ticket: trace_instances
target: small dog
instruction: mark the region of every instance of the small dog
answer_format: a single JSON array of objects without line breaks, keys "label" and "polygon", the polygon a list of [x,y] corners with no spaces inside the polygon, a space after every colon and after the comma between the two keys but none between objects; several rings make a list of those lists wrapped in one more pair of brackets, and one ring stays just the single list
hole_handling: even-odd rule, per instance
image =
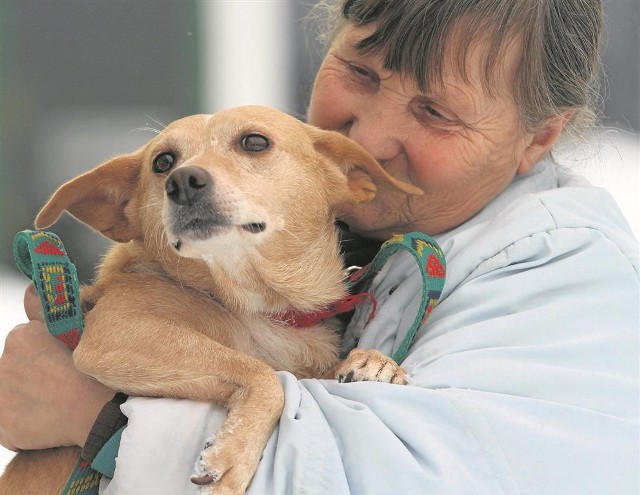
[{"label": "small dog", "polygon": [[[317,129],[278,111],[256,106],[230,109],[211,115],[190,116],[172,123],[138,151],[111,160],[61,186],[38,214],[35,224],[38,229],[53,224],[64,210],[116,242],[101,264],[94,284],[81,289],[86,329],[73,355],[77,368],[110,387],[132,395],[182,398],[219,403],[229,409],[227,421],[201,454],[193,481],[219,493],[242,494],[252,479],[262,451],[283,409],[283,392],[275,370],[288,370],[299,378],[344,376],[357,369],[357,378],[404,383],[404,372],[396,363],[376,351],[357,351],[337,365],[338,334],[327,321],[307,328],[293,328],[282,314],[316,312],[345,296],[344,275],[334,221],[337,205],[347,202],[371,201],[380,187],[391,187],[409,194],[421,194],[421,190],[390,177],[364,149],[339,133]],[[19,453],[9,465],[1,481],[2,493],[59,494],[78,455],[77,447]]]}]

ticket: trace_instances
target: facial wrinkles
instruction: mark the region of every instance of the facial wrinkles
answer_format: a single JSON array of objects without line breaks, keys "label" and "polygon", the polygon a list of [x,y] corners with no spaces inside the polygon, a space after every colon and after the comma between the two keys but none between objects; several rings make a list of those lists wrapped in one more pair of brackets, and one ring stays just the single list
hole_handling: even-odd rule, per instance
[{"label": "facial wrinkles", "polygon": [[[369,118],[371,125],[381,125],[383,139],[392,139],[385,134],[392,133],[402,146],[398,153],[392,156],[377,155],[383,166],[394,176],[420,184],[418,176],[421,156],[407,156],[406,142],[412,140],[420,130],[411,126],[421,126],[411,114],[408,108],[412,98],[423,96],[415,88],[415,84],[407,79],[380,69],[375,62],[369,59],[365,64],[379,73],[380,83],[371,105],[376,108],[380,118]],[[469,124],[461,122],[455,137],[461,137],[456,144],[457,167],[461,170],[460,180],[478,181],[474,174],[478,157],[499,151],[499,140],[493,137],[498,126],[500,109],[496,105],[490,115],[480,113],[485,110],[467,89],[457,85],[451,85],[444,97],[429,96],[435,100],[445,102],[448,112],[451,106],[457,110],[464,109],[465,114],[474,118]],[[396,209],[399,222],[408,223],[424,214],[420,201],[406,197]],[[447,136],[440,138],[436,135],[431,141],[446,140]]]},{"label": "facial wrinkles", "polygon": [[[505,139],[509,140],[505,132],[506,127],[508,133],[513,134],[513,143],[517,141],[518,133],[512,133],[512,127],[505,126],[505,121],[510,120],[500,101],[478,97],[473,94],[473,90],[453,82],[447,86],[444,96],[436,95],[428,97],[437,102],[441,102],[446,112],[452,114],[456,120],[450,125],[450,129],[438,129],[430,135],[431,141],[434,145],[445,144],[448,139],[452,138],[451,146],[455,146],[458,166],[469,175],[473,175],[473,169],[478,167],[478,161],[482,156],[497,158],[513,147],[505,145]],[[412,94],[418,94],[410,89],[405,89],[401,92],[388,88],[396,94],[404,96],[404,100],[408,103]],[[516,163],[515,156],[507,157],[509,162]]]},{"label": "facial wrinkles", "polygon": [[[447,99],[454,107],[456,101],[464,101],[470,117],[457,135],[460,139],[461,156],[470,162],[484,156],[488,160],[510,164],[514,167],[518,164],[517,153],[519,143],[523,140],[517,116],[513,108],[506,104],[504,99],[489,97],[486,93],[474,94],[474,90],[478,93],[478,87],[467,87],[452,81],[447,83]],[[473,166],[473,162],[466,165]]]},{"label": "facial wrinkles", "polygon": [[[517,148],[516,144],[521,137],[519,132],[513,132],[519,128],[516,116],[506,108],[502,100],[488,97],[485,93],[475,95],[479,88],[462,85],[450,76],[445,76],[445,87],[442,94],[431,94],[428,98],[443,106],[446,112],[454,117],[454,135],[458,152],[459,164],[471,174],[471,168],[478,166],[477,159],[482,156],[502,157],[509,151]],[[411,99],[422,96],[413,81],[407,81],[407,78],[393,78],[387,75],[385,83],[381,85],[382,90],[392,94],[397,101],[397,106],[405,113],[409,113],[406,109]],[[436,132],[432,136],[432,141],[445,140],[449,137],[445,134],[441,139]],[[504,158],[515,165],[517,161],[514,153]]]},{"label": "facial wrinkles", "polygon": [[[425,196],[413,197],[387,191],[370,204],[344,210],[353,217],[358,228],[373,235],[389,235],[392,231],[421,230],[435,232],[445,230],[459,224],[477,212],[494,197],[511,181],[517,170],[526,142],[519,120],[518,110],[511,93],[512,71],[518,55],[506,54],[501,68],[500,84],[490,96],[481,81],[483,46],[471,47],[467,59],[469,64],[465,79],[454,69],[443,74],[443,85],[436,85],[424,94],[411,76],[384,70],[380,56],[359,53],[353,45],[367,35],[366,28],[349,27],[336,39],[318,79],[325,95],[324,108],[328,101],[337,102],[336,111],[321,112],[322,105],[318,106],[319,125],[337,127],[362,145],[379,160],[390,174],[419,186],[425,191]],[[376,84],[367,84],[368,79],[350,71],[350,64],[354,64],[375,75]],[[391,147],[379,145],[395,141],[395,153],[390,153]]]},{"label": "facial wrinkles", "polygon": [[358,111],[338,127],[340,131],[358,142],[368,150],[392,175],[405,180],[409,179],[403,145],[404,136],[410,135],[410,129],[407,125],[406,107],[408,99],[400,90],[396,89],[394,75],[380,69],[370,57],[357,59],[357,63],[376,73],[377,79],[375,87],[365,86],[355,81],[347,66],[349,62],[339,55],[330,55],[333,60],[325,68],[322,78],[337,78],[343,86],[350,88],[354,95],[354,100],[359,102]]}]

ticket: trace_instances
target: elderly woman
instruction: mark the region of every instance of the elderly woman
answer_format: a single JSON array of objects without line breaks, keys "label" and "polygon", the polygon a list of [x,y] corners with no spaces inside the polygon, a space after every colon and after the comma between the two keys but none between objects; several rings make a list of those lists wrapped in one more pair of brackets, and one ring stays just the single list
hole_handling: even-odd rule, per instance
[{"label": "elderly woman", "polygon": [[[562,133],[574,133],[593,117],[602,14],[599,0],[345,0],[335,8],[328,50],[315,82],[308,114],[310,123],[344,133],[365,147],[391,174],[424,190],[422,197],[387,191],[369,204],[345,207],[341,218],[350,230],[344,245],[346,259],[367,263],[371,248],[398,232],[420,231],[434,236],[445,252],[449,270],[440,303],[417,334],[402,365],[410,374],[410,385],[302,380],[280,373],[287,403],[278,428],[272,437],[248,493],[389,494],[445,493],[638,494],[638,246],[612,197],[562,169],[550,154]],[[11,332],[2,361],[3,389],[2,442],[12,449],[84,443],[99,408],[113,393],[76,373],[61,396],[51,384],[58,372],[72,366],[68,355],[36,320]],[[131,398],[122,407],[130,422],[122,438],[115,477],[103,483],[103,494],[192,493],[188,477],[208,432],[225,417],[222,408],[187,401]],[[421,291],[418,269],[410,255],[396,254],[370,287],[378,302],[376,317],[369,322],[367,305],[357,309],[345,334],[345,343],[394,353],[414,319]],[[74,410],[75,424],[65,420],[79,395],[87,398],[83,409]],[[32,295],[27,295],[28,314],[36,318],[39,311]]]}]

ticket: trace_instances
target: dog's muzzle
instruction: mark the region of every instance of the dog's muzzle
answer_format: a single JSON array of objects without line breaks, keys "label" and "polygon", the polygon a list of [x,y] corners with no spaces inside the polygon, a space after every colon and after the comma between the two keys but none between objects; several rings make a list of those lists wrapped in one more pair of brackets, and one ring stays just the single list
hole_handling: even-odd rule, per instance
[{"label": "dog's muzzle", "polygon": [[188,166],[179,168],[169,175],[165,183],[165,191],[169,201],[170,213],[170,229],[172,234],[178,238],[186,238],[196,240],[202,240],[211,237],[215,231],[222,227],[229,226],[231,221],[214,207],[214,194],[213,179],[207,171],[197,166]]},{"label": "dog's muzzle", "polygon": [[[232,218],[221,212],[216,202],[216,193],[214,185],[214,178],[204,169],[198,166],[184,166],[178,168],[166,178],[165,191],[168,200],[166,204],[168,214],[165,218],[165,225],[174,248],[180,252],[184,241],[200,241],[208,239],[220,231],[233,225]],[[257,234],[265,231],[268,225],[263,221],[253,221],[237,225],[243,230],[251,234]]]},{"label": "dog's muzzle", "polygon": [[191,206],[198,202],[206,193],[211,191],[211,187],[212,179],[208,172],[200,167],[194,166],[179,168],[169,175],[165,183],[165,190],[168,197],[175,204],[181,206]]}]

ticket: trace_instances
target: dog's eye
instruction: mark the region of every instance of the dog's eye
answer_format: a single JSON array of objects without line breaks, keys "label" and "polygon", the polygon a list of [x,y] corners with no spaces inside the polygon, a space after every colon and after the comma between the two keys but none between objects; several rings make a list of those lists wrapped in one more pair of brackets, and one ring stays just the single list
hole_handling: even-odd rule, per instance
[{"label": "dog's eye", "polygon": [[156,173],[165,173],[172,168],[176,161],[175,157],[172,153],[167,152],[159,154],[154,160],[153,163],[153,171]]},{"label": "dog's eye", "polygon": [[263,151],[268,148],[270,144],[268,139],[266,137],[259,134],[250,134],[243,136],[240,143],[243,149],[250,152],[258,152]]}]

